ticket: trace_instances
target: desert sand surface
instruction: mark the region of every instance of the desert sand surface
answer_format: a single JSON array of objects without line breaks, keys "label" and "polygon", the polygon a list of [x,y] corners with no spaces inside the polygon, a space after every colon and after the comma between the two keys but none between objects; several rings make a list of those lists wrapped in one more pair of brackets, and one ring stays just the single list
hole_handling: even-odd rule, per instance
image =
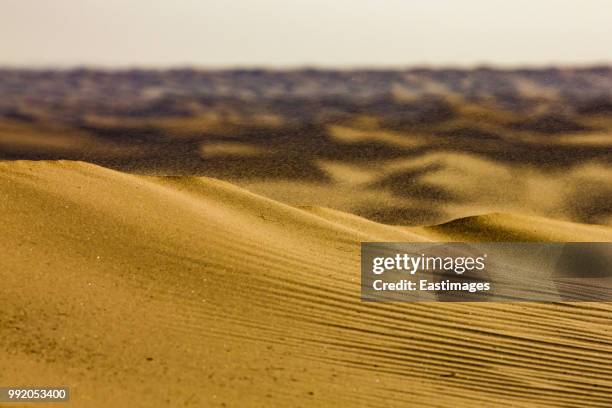
[{"label": "desert sand surface", "polygon": [[[335,209],[309,205],[299,206],[269,198],[224,181],[200,176],[159,176],[132,174],[78,161],[11,160],[0,163],[0,215],[1,223],[0,255],[0,384],[66,385],[72,388],[71,406],[86,407],[186,406],[219,407],[269,406],[466,407],[609,407],[612,403],[612,340],[610,329],[612,306],[607,303],[370,303],[360,301],[359,253],[360,241],[612,241],[611,227],[550,218],[528,211],[486,212],[431,226],[391,226]],[[353,169],[327,165],[340,177]],[[590,167],[574,170],[577,177],[594,169]],[[415,165],[426,166],[433,159],[425,157]],[[366,174],[352,179],[371,183]],[[463,161],[466,167],[486,164]],[[550,191],[558,191],[553,178]]]},{"label": "desert sand surface", "polygon": [[360,301],[360,242],[612,242],[612,68],[605,67],[521,69],[291,70],[110,69],[38,70],[0,68],[0,385],[71,387],[71,407],[509,407],[612,407],[612,305],[608,303],[467,303],[377,303]]}]

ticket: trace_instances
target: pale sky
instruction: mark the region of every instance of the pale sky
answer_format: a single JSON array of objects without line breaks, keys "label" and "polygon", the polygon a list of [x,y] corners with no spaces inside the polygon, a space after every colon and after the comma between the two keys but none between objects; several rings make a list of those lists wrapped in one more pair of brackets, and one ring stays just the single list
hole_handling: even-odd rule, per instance
[{"label": "pale sky", "polygon": [[130,66],[159,67],[192,65],[202,67],[291,67],[308,66],[331,67],[398,67],[419,65],[468,66],[479,64],[511,66],[528,65],[612,63],[612,0],[248,0],[0,0],[0,66],[67,67],[80,66],[126,67]]}]

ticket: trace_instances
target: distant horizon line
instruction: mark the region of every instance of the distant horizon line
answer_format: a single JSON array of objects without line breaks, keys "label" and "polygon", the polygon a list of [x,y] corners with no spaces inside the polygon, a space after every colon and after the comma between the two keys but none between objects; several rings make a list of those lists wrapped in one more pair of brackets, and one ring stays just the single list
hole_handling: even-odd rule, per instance
[{"label": "distant horizon line", "polygon": [[515,64],[493,63],[457,64],[433,64],[429,63],[407,64],[379,64],[375,65],[359,64],[350,65],[338,64],[288,64],[284,65],[250,64],[212,64],[208,65],[196,64],[175,64],[169,65],[161,64],[157,65],[149,64],[119,64],[115,65],[105,64],[51,64],[47,65],[39,64],[6,64],[0,63],[0,71],[36,71],[40,72],[49,71],[101,71],[114,72],[137,71],[200,71],[204,72],[223,71],[257,71],[280,72],[321,71],[343,71],[347,72],[356,71],[415,71],[419,70],[442,71],[473,71],[482,70],[505,71],[540,70],[577,70],[612,69],[612,60],[586,63],[569,63]]}]

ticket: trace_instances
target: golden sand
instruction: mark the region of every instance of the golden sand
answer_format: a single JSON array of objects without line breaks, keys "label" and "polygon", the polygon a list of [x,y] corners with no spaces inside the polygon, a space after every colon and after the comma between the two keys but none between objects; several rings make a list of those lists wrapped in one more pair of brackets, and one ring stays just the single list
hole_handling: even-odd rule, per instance
[{"label": "golden sand", "polygon": [[71,386],[71,406],[88,407],[227,406],[381,406],[610,407],[612,395],[610,316],[612,306],[604,303],[550,304],[365,303],[360,301],[359,248],[360,241],[569,241],[612,241],[612,228],[553,220],[542,217],[498,213],[465,218],[432,227],[393,227],[333,209],[291,206],[215,179],[192,177],[149,177],[132,175],[81,162],[0,162],[0,215],[2,235],[0,242],[0,385]]}]

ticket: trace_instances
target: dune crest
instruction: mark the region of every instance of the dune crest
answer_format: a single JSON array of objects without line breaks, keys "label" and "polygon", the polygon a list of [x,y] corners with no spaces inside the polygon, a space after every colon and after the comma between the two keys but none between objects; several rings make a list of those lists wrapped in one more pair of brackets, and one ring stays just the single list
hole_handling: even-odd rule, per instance
[{"label": "dune crest", "polygon": [[359,241],[497,240],[612,240],[611,228],[556,221],[543,218],[499,214],[471,217],[432,227],[392,227],[338,211],[315,207],[297,208],[255,194],[222,181],[198,177],[149,177],[132,175],[81,162],[16,162],[0,162],[0,216],[3,221],[0,264],[1,294],[0,383],[71,385],[76,406],[337,406],[341,404],[376,406],[473,406],[476,400],[484,406],[555,406],[575,404],[586,407],[609,407],[612,383],[608,362],[612,347],[608,332],[610,304],[371,304],[359,300]]}]

